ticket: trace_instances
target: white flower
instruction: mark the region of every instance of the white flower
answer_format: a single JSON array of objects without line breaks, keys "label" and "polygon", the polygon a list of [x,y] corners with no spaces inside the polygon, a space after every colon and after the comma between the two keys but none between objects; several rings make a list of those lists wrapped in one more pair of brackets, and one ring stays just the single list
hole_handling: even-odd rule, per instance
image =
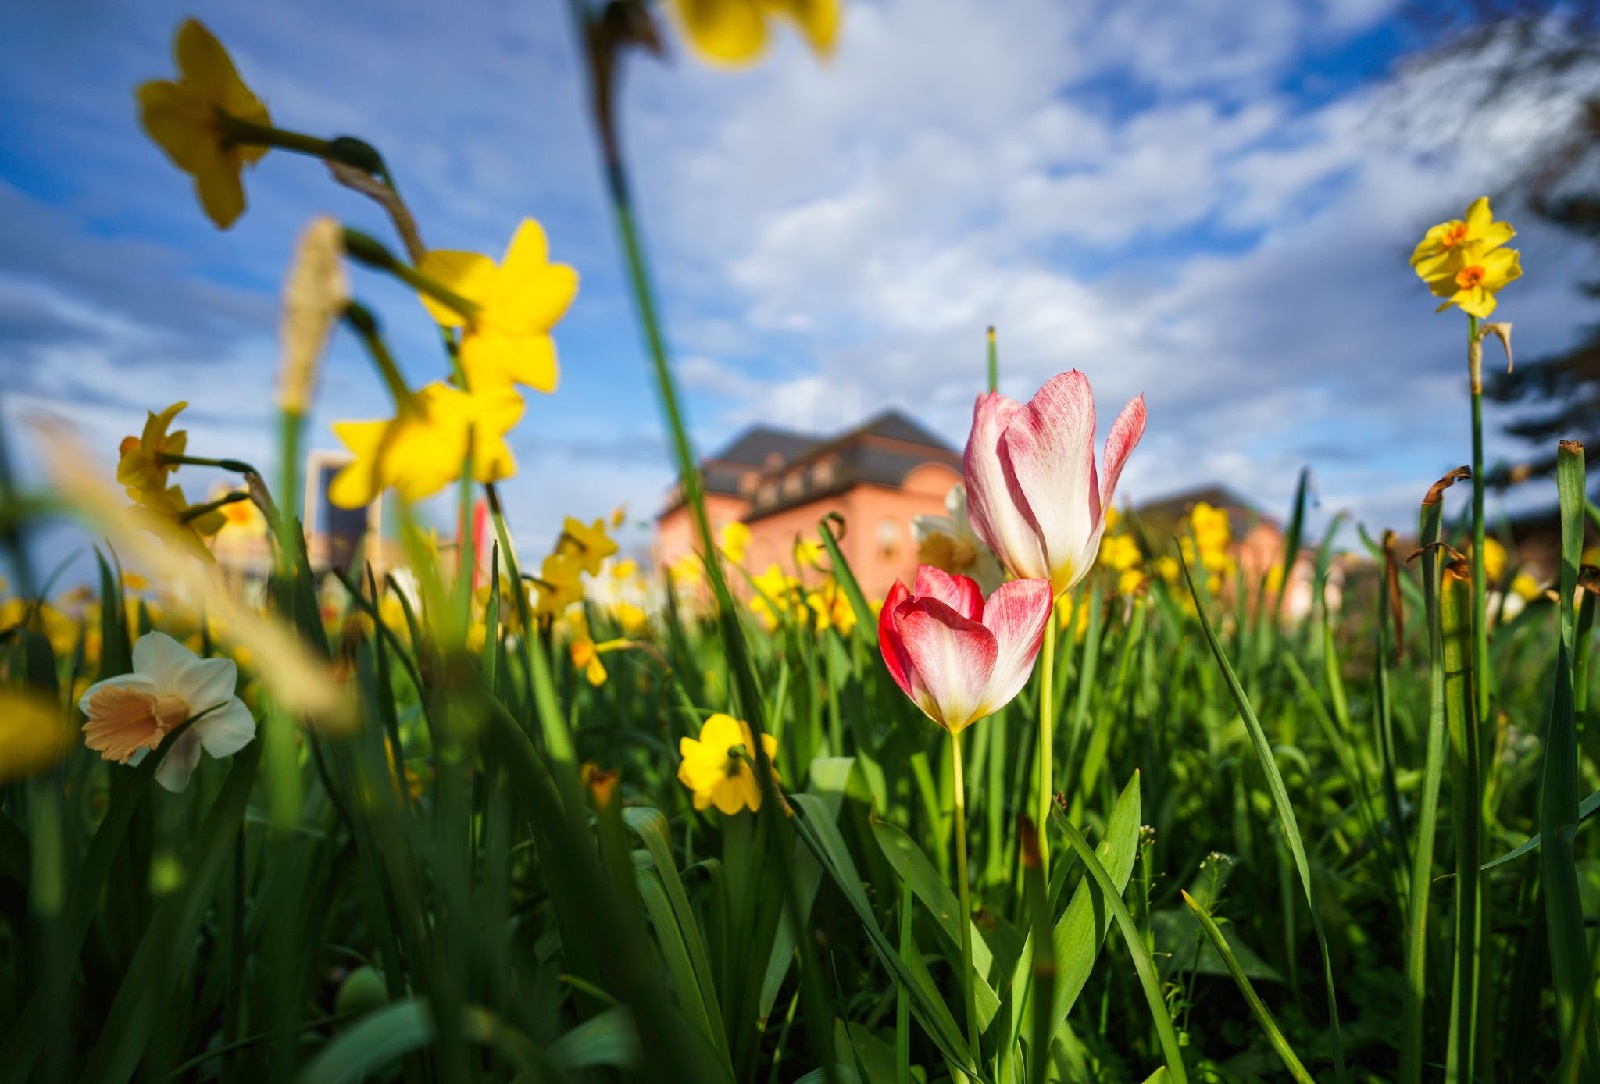
[{"label": "white flower", "polygon": [[911,525],[913,536],[918,545],[918,559],[920,563],[933,565],[948,573],[963,575],[976,581],[986,596],[993,593],[1004,579],[1004,573],[996,557],[973,530],[968,514],[966,487],[959,483],[951,488],[945,501],[948,516],[921,515],[913,517]]},{"label": "white flower", "polygon": [[231,756],[255,738],[256,723],[248,708],[234,695],[238,672],[233,660],[218,658],[203,659],[172,638],[156,631],[142,636],[132,648],[133,673],[104,680],[88,688],[78,705],[88,718],[82,729],[86,745],[107,760],[136,765],[186,719],[198,716],[157,767],[154,778],[172,793],[184,790],[204,748],[213,758]]}]

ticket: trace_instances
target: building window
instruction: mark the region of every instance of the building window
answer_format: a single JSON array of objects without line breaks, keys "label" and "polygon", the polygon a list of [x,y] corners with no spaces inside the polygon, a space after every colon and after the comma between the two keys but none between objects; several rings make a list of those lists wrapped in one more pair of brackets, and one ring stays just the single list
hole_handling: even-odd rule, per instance
[{"label": "building window", "polygon": [[753,471],[747,471],[741,475],[739,483],[739,489],[742,495],[748,496],[757,490],[759,482],[759,477],[757,472]]},{"label": "building window", "polygon": [[812,480],[814,485],[818,487],[824,487],[832,484],[834,478],[835,462],[833,458],[829,457],[818,461],[812,468]]},{"label": "building window", "polygon": [[758,505],[766,506],[775,503],[777,496],[777,492],[775,484],[770,481],[761,485],[758,493],[757,500]]},{"label": "building window", "polygon": [[881,556],[885,559],[893,559],[896,555],[902,534],[900,522],[891,517],[886,517],[878,524],[877,539]]},{"label": "building window", "polygon": [[800,495],[804,489],[804,474],[802,470],[793,470],[785,476],[783,484],[783,491],[786,497],[794,497]]}]

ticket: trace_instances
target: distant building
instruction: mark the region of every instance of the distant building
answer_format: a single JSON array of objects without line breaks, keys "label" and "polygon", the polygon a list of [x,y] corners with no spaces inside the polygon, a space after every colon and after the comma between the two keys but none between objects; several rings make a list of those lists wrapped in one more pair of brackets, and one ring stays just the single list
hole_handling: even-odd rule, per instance
[{"label": "distant building", "polygon": [[[961,455],[900,411],[889,410],[840,435],[821,437],[765,426],[752,427],[700,463],[708,514],[715,534],[731,521],[746,523],[751,535],[743,567],[754,575],[774,564],[804,579],[792,556],[797,536],[815,540],[819,521],[832,513],[841,516],[845,525],[839,545],[868,598],[883,598],[897,577],[910,581],[918,561],[910,524],[914,515],[943,515],[945,497],[961,479]],[[655,525],[654,556],[660,568],[697,549],[694,529],[679,486],[674,488]]]},{"label": "distant building", "polygon": [[[332,569],[347,570],[359,559],[372,564],[378,580],[399,563],[399,546],[384,533],[384,503],[381,499],[362,509],[346,509],[334,506],[327,496],[334,477],[351,460],[347,454],[312,450],[307,457],[301,515],[311,567],[318,572]],[[245,584],[263,582],[273,568],[273,551],[268,522],[249,501],[223,506],[226,523],[211,543],[213,554],[227,575]]]}]

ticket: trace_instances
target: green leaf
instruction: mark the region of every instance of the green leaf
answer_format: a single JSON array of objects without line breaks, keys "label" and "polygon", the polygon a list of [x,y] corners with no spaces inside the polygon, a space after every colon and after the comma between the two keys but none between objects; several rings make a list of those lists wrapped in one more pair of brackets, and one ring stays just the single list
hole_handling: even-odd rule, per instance
[{"label": "green leaf", "polygon": [[[437,1032],[426,1001],[414,998],[385,1006],[370,1013],[328,1042],[297,1079],[303,1084],[357,1084],[403,1056],[432,1045]],[[468,1040],[490,1047],[527,1079],[543,1082],[566,1079],[550,1058],[528,1038],[482,1007],[468,1006],[462,1010],[462,1032]]]},{"label": "green leaf", "polygon": [[[1505,854],[1482,865],[1480,869],[1485,871],[1538,849],[1541,843],[1541,833],[1535,833],[1527,841]],[[1578,806],[1578,817],[1574,825],[1583,822],[1600,809],[1600,791],[1596,791],[1581,801]]]}]

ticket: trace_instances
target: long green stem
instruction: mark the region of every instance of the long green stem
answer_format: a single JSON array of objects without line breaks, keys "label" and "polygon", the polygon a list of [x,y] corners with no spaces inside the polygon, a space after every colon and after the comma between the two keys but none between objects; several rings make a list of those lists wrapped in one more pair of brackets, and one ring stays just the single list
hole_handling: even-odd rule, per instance
[{"label": "long green stem", "polygon": [[1472,578],[1473,660],[1477,715],[1480,725],[1490,718],[1491,685],[1489,670],[1486,589],[1484,442],[1483,437],[1483,394],[1481,366],[1480,322],[1477,316],[1469,316],[1469,370],[1471,401],[1472,530],[1473,534]]},{"label": "long green stem", "polygon": [[1038,760],[1038,792],[1036,808],[1041,863],[1048,880],[1049,868],[1049,850],[1047,826],[1053,797],[1054,697],[1054,668],[1057,651],[1057,617],[1053,611],[1046,624],[1040,662],[1040,690]]},{"label": "long green stem", "polygon": [[950,740],[955,821],[954,830],[956,842],[956,877],[960,912],[957,918],[961,933],[962,968],[960,976],[966,1016],[969,1046],[975,1059],[981,1060],[979,1053],[979,1022],[976,1009],[971,924],[971,913],[967,849],[967,821],[961,741],[959,731],[950,731]]},{"label": "long green stem", "polygon": [[987,330],[987,356],[988,390],[991,394],[998,392],[998,381],[999,375],[995,327],[991,325]]}]

